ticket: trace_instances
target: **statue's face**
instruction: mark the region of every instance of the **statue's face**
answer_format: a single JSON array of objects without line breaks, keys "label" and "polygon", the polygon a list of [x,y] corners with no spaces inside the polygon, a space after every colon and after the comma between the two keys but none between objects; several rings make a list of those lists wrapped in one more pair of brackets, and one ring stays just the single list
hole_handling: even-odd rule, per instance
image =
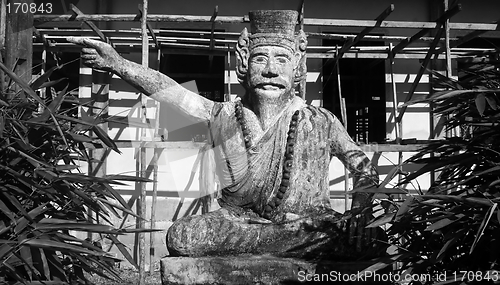
[{"label": "statue's face", "polygon": [[293,96],[292,90],[294,81],[294,62],[293,53],[288,49],[276,46],[260,46],[251,50],[248,65],[248,86],[253,94],[263,99],[284,99]]}]

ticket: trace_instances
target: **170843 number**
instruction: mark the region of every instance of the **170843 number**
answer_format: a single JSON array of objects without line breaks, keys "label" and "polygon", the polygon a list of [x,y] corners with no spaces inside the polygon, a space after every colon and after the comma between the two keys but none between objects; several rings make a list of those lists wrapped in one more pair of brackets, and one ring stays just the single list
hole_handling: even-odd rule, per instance
[{"label": "170843 number", "polygon": [[53,4],[51,3],[39,3],[41,4],[33,3],[32,3],[10,2],[5,5],[7,14],[8,13],[19,13],[26,14],[30,13],[33,14],[37,13],[42,14],[51,14],[53,11]]}]

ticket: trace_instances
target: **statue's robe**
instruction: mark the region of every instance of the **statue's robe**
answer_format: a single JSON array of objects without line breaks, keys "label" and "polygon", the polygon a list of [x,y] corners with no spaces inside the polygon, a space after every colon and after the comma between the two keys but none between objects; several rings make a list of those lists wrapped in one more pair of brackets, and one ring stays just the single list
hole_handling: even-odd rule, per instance
[{"label": "statue's robe", "polygon": [[[213,138],[217,173],[222,190],[219,200],[222,209],[201,215],[184,217],[174,222],[167,235],[167,246],[171,255],[197,256],[211,255],[262,254],[267,253],[279,256],[310,258],[328,255],[333,258],[350,259],[355,251],[355,245],[349,243],[345,227],[346,223],[342,216],[331,208],[329,193],[329,165],[332,157],[337,156],[356,176],[355,188],[362,185],[373,185],[377,183],[378,175],[366,156],[352,140],[336,117],[325,109],[307,105],[300,97],[295,97],[261,136],[253,139],[250,148],[246,149],[241,125],[237,120],[235,114],[235,102],[219,103],[215,105],[209,127]],[[293,115],[298,109],[298,113],[295,143],[293,149],[292,165],[289,170],[289,186],[282,199],[280,205],[274,207],[270,213],[264,215],[266,207],[276,195],[282,179],[289,126]]]}]

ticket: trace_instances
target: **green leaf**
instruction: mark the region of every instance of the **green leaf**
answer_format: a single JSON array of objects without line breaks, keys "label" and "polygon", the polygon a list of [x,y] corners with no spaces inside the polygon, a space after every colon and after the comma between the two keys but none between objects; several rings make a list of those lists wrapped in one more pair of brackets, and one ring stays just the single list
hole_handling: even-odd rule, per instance
[{"label": "green leaf", "polygon": [[374,228],[379,227],[388,223],[392,221],[396,214],[397,213],[387,213],[385,214],[380,216],[376,218],[373,222],[366,226],[366,228]]},{"label": "green leaf", "polygon": [[38,96],[32,88],[17,75],[9,69],[1,62],[0,63],[0,69],[5,73],[17,84],[21,87],[24,92],[34,99],[43,106],[45,106],[45,104],[43,100]]},{"label": "green leaf", "polygon": [[45,256],[49,264],[49,268],[50,272],[53,276],[57,277],[63,281],[67,281],[67,277],[60,259],[53,250],[41,249],[39,249]]},{"label": "green leaf", "polygon": [[40,89],[45,88],[49,88],[53,86],[58,84],[59,83],[64,81],[68,79],[66,78],[61,78],[56,80],[43,83],[40,87]]},{"label": "green leaf", "polygon": [[4,197],[15,207],[18,213],[20,213],[25,217],[32,222],[34,222],[33,221],[30,216],[26,211],[25,209],[16,198],[11,195],[10,193],[6,192],[7,193],[3,193]]},{"label": "green leaf", "polygon": [[2,200],[0,200],[0,211],[3,213],[14,223],[16,222],[16,216],[14,214]]},{"label": "green leaf", "polygon": [[477,95],[475,99],[475,103],[478,111],[481,116],[483,116],[486,107],[486,103],[485,94],[481,93]]},{"label": "green leaf", "polygon": [[74,170],[80,168],[80,166],[76,165],[56,165],[55,167],[56,171],[67,171]]},{"label": "green leaf", "polygon": [[128,204],[123,198],[113,187],[108,184],[104,184],[104,186],[119,203],[125,208],[130,211],[132,211],[131,206],[128,205]]},{"label": "green leaf", "polygon": [[137,263],[136,263],[123,243],[120,242],[117,237],[113,235],[109,235],[108,238],[112,240],[112,244],[115,244],[124,257],[137,269],[139,269],[139,267]]},{"label": "green leaf", "polygon": [[[20,256],[18,256],[23,262],[27,273],[28,273],[30,279],[32,279],[33,263],[33,257],[32,257],[30,248],[25,246],[21,246],[19,250]],[[27,235],[22,233],[17,236],[18,241],[22,244],[22,241],[26,239]]]},{"label": "green leaf", "polygon": [[103,198],[101,198],[97,197],[96,199],[109,206],[115,208],[124,212],[135,217],[139,217],[139,216],[135,214],[132,210],[129,209],[127,203],[126,206],[127,208],[121,206],[113,203]]},{"label": "green leaf", "polygon": [[405,200],[401,206],[399,208],[396,214],[395,220],[397,221],[398,220],[402,217],[407,214],[410,209],[410,205],[411,205],[414,203],[415,199],[413,196],[407,196]]},{"label": "green leaf", "polygon": [[[46,107],[44,111],[41,115],[30,120],[32,122],[44,122],[49,119],[50,116],[58,111],[63,101],[65,96],[67,95],[66,91],[69,85],[65,85],[67,86],[61,91],[60,91],[58,96],[50,103],[48,107]],[[58,124],[58,121],[54,123]]]},{"label": "green leaf", "polygon": [[348,192],[351,193],[357,193],[355,192],[362,193],[372,193],[391,194],[408,194],[408,191],[398,188],[394,188],[376,187],[371,187],[367,188],[364,188],[354,189],[351,191]]},{"label": "green leaf", "polygon": [[0,241],[0,261],[3,261],[5,256],[11,252],[14,248],[13,245],[15,245],[15,242],[9,241]]},{"label": "green leaf", "polygon": [[488,199],[484,198],[472,197],[467,198],[465,197],[461,197],[450,195],[422,195],[424,196],[419,196],[418,199],[426,199],[424,200],[432,199],[444,201],[448,202],[467,203],[474,206],[483,207],[491,207],[493,203]]},{"label": "green leaf", "polygon": [[498,106],[496,99],[496,98],[495,94],[488,94],[487,96],[486,94],[486,99],[489,105],[493,110],[497,110],[499,109]]},{"label": "green leaf", "polygon": [[107,133],[98,126],[95,126],[91,129],[104,144],[112,149],[116,152],[119,153],[121,153],[114,141],[107,135]]},{"label": "green leaf", "polygon": [[84,131],[89,129],[96,124],[93,123],[90,123],[83,120],[59,114],[55,114],[55,117],[59,119],[68,121],[76,123],[83,125],[88,126],[88,128],[81,130]]},{"label": "green leaf", "polygon": [[147,178],[125,175],[105,175],[104,178],[109,179],[114,181],[117,180],[125,181],[138,182],[153,182],[155,181]]},{"label": "green leaf", "polygon": [[132,228],[130,229],[119,229],[118,232],[122,234],[137,233],[143,233],[156,232],[160,232],[165,230],[159,229],[144,229],[136,228]]},{"label": "green leaf", "polygon": [[448,218],[445,218],[441,219],[428,226],[425,230],[426,231],[432,231],[440,229],[449,225],[455,222],[457,220],[452,220]]},{"label": "green leaf", "polygon": [[438,253],[436,258],[437,260],[441,260],[446,252],[446,251],[450,246],[454,245],[457,240],[458,240],[458,236],[454,236],[454,237],[448,240],[443,246]]},{"label": "green leaf", "polygon": [[54,71],[59,69],[63,67],[65,65],[61,65],[59,66],[55,66],[48,70],[33,81],[30,85],[30,87],[34,90],[41,88],[42,84],[48,80],[51,75]]},{"label": "green leaf", "polygon": [[[48,210],[45,203],[32,210],[28,213],[30,220],[33,220],[44,213]],[[22,217],[16,221],[17,225],[14,230],[16,234],[18,234],[22,232],[29,224],[29,220],[25,217]]]},{"label": "green leaf", "polygon": [[52,240],[40,239],[31,239],[23,241],[23,244],[38,248],[44,248],[54,250],[59,250],[65,252],[79,253],[92,255],[97,256],[111,256],[104,252],[98,252],[86,249],[76,245],[56,241]]},{"label": "green leaf", "polygon": [[99,233],[112,233],[116,234],[117,232],[113,227],[105,225],[86,223],[73,223],[69,222],[65,223],[46,223],[47,221],[46,219],[44,223],[39,223],[34,225],[35,229],[40,231],[47,230],[68,230],[81,231]]},{"label": "green leaf", "polygon": [[78,142],[92,142],[93,140],[93,139],[85,135],[76,134],[68,131],[67,133],[71,136],[72,139]]},{"label": "green leaf", "polygon": [[486,228],[498,204],[494,203],[488,211],[479,228],[478,231],[475,236],[475,239],[471,247],[469,254],[473,254],[472,253],[476,246],[479,241],[483,235]]}]

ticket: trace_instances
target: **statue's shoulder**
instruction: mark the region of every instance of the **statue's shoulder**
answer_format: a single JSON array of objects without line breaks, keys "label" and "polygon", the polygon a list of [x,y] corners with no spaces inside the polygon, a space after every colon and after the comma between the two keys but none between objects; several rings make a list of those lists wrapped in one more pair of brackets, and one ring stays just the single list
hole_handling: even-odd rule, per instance
[{"label": "statue's shoulder", "polygon": [[234,101],[231,101],[227,102],[215,102],[215,103],[212,110],[212,121],[223,119],[227,116],[233,114],[234,114],[235,107],[236,103]]},{"label": "statue's shoulder", "polygon": [[306,105],[305,109],[309,111],[308,113],[314,117],[315,117],[320,120],[325,120],[330,123],[334,123],[334,122],[338,121],[337,117],[330,111],[322,107],[315,106],[311,105]]}]

